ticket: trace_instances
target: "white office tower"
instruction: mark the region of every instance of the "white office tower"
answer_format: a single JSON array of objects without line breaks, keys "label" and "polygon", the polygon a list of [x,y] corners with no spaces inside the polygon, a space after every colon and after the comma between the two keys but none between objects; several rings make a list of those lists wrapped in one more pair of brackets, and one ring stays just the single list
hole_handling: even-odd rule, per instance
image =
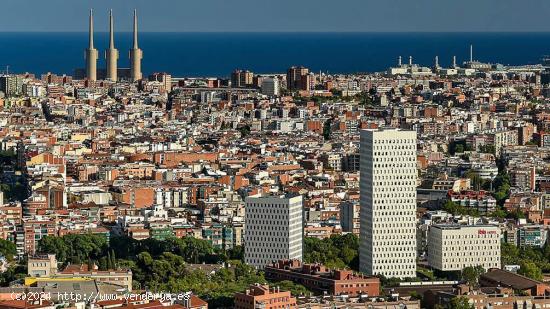
[{"label": "white office tower", "polygon": [[392,277],[403,278],[416,276],[416,185],[417,173],[416,150],[416,131],[403,131],[396,129],[361,130],[360,151],[360,244],[359,250],[360,258],[360,271],[370,275],[382,275],[386,277]]},{"label": "white office tower", "polygon": [[283,259],[295,259],[302,260],[303,226],[303,208],[301,196],[286,196],[281,196],[250,197],[246,198],[245,215],[245,263],[255,267],[261,269],[275,261]]},{"label": "white office tower", "polygon": [[269,96],[279,96],[280,92],[280,88],[279,79],[276,77],[267,77],[269,78],[265,78],[262,82],[261,89],[262,94]]}]

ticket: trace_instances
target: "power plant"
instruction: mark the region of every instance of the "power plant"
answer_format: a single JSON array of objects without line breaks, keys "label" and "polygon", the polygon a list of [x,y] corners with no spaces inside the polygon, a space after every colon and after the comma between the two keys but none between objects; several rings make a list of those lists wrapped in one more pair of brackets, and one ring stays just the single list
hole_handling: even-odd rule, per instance
[{"label": "power plant", "polygon": [[112,10],[110,10],[109,20],[110,24],[109,29],[109,37],[110,35],[109,48],[105,51],[106,67],[106,79],[116,82],[118,76],[117,72],[118,68],[117,64],[119,57],[119,51],[115,48],[114,39],[114,23],[113,19]]},{"label": "power plant", "polygon": [[91,81],[97,80],[97,69],[98,51],[94,47],[94,33],[93,14],[93,10],[90,10],[89,21],[89,45],[86,51],[86,72],[87,78]]},{"label": "power plant", "polygon": [[138,29],[137,12],[135,9],[134,12],[133,37],[133,47],[130,51],[131,75],[131,79],[133,82],[142,79],[141,65],[141,61],[143,57],[143,53],[141,49],[139,49],[138,44]]},{"label": "power plant", "polygon": [[89,45],[85,52],[86,61],[85,76],[89,81],[95,81],[99,78],[109,80],[115,82],[121,78],[128,79],[133,82],[137,81],[142,79],[141,62],[143,57],[143,53],[138,44],[138,26],[137,11],[134,9],[133,28],[133,45],[129,52],[130,64],[130,69],[118,69],[119,51],[115,48],[114,31],[114,19],[112,9],[109,13],[109,43],[108,47],[105,51],[106,69],[97,71],[98,52],[94,45],[94,29],[93,10],[90,10],[89,23]]}]

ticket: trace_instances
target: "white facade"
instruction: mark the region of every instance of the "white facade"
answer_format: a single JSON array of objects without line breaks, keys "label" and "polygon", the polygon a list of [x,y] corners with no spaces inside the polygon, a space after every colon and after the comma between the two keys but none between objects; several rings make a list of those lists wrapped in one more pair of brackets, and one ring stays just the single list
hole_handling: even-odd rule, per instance
[{"label": "white facade", "polygon": [[496,226],[486,225],[434,225],[430,227],[428,235],[428,262],[431,267],[443,271],[459,271],[469,266],[481,266],[485,269],[501,267],[501,262],[500,239],[501,235],[500,228]]},{"label": "white facade", "polygon": [[360,271],[372,275],[380,274],[389,277],[403,278],[416,276],[416,187],[417,171],[416,148],[416,132],[393,129],[380,129],[378,130],[362,130],[360,146],[360,202],[361,206],[360,217]]},{"label": "white facade", "polygon": [[499,156],[501,153],[503,147],[513,145],[518,145],[518,132],[514,130],[509,130],[507,131],[503,131],[495,133],[494,133],[493,137],[493,141],[495,148],[496,155]]},{"label": "white facade", "polygon": [[155,189],[155,204],[160,205],[166,209],[173,208],[178,208],[187,206],[188,202],[188,188],[184,187],[163,187]]},{"label": "white facade", "polygon": [[282,259],[295,259],[302,260],[303,226],[303,208],[301,196],[290,197],[280,196],[270,196],[268,197],[250,197],[246,198],[245,215],[245,263],[261,269],[272,262]]}]

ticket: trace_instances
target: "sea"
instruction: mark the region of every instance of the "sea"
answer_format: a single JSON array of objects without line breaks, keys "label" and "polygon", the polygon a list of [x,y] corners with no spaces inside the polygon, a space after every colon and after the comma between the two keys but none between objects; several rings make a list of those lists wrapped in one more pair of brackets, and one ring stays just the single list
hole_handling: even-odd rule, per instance
[{"label": "sea", "polygon": [[[544,55],[550,54],[550,33],[160,33],[144,32],[139,35],[139,44],[144,53],[143,70],[145,74],[156,72],[169,72],[175,77],[227,77],[235,69],[247,69],[257,73],[281,73],[293,65],[303,65],[315,72],[341,73],[380,72],[397,63],[398,56],[402,56],[404,63],[409,61],[409,56],[414,57],[412,62],[431,67],[437,54],[441,66],[448,66],[455,54],[459,63],[469,59],[470,44],[473,45],[474,60],[507,65],[538,64]],[[9,67],[9,71],[17,73],[28,72],[39,74],[49,72],[60,74],[73,74],[75,69],[84,67],[84,52],[88,42],[87,33],[11,33],[0,33],[0,72]],[[129,67],[128,51],[132,44],[132,33],[117,33],[115,38],[120,54],[119,67]],[[108,33],[95,33],[95,46],[100,52],[98,67],[105,67],[104,50],[108,42]]]}]

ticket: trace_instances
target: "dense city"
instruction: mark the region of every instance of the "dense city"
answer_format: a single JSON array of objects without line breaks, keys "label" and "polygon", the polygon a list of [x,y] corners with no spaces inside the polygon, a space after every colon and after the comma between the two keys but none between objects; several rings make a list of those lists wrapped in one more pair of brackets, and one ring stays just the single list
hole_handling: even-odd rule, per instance
[{"label": "dense city", "polygon": [[550,221],[550,119],[550,58],[542,58],[540,65],[511,66],[475,61],[473,45],[468,60],[459,63],[454,56],[449,67],[440,66],[437,55],[429,66],[416,64],[412,56],[383,72],[348,74],[314,72],[303,66],[281,68],[282,73],[258,74],[244,68],[229,72],[227,77],[194,78],[172,76],[164,71],[144,76],[140,67],[145,53],[139,48],[137,15],[134,11],[133,46],[129,53],[131,68],[118,68],[119,51],[115,48],[112,14],[110,20],[110,44],[105,53],[106,69],[97,68],[99,51],[94,47],[93,16],[90,11],[89,45],[86,51],[86,67],[68,75],[3,72],[0,79],[0,308],[193,308],[543,308],[550,307],[550,245],[547,240]]}]

